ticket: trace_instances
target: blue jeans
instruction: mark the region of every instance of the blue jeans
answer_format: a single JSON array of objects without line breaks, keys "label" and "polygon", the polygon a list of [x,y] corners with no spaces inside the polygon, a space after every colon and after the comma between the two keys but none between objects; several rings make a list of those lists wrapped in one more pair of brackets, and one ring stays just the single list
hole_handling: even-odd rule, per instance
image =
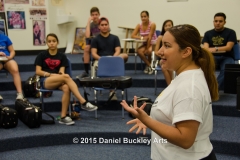
[{"label": "blue jeans", "polygon": [[220,90],[224,90],[224,76],[225,64],[234,64],[234,59],[232,57],[220,56],[214,56],[215,61],[216,65],[218,65],[220,68],[220,72],[217,78],[218,84],[218,89]]}]

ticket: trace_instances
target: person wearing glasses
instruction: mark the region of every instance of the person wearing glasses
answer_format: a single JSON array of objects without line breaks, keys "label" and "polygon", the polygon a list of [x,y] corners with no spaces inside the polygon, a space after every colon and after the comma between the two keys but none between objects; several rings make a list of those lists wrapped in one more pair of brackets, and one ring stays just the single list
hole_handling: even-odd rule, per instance
[{"label": "person wearing glasses", "polygon": [[147,128],[151,129],[151,160],[172,160],[176,159],[181,160],[217,160],[209,137],[213,129],[213,124],[212,101],[216,101],[219,97],[218,92],[218,84],[215,76],[214,59],[211,53],[207,50],[201,47],[201,41],[200,34],[194,26],[190,25],[177,25],[167,30],[162,39],[162,46],[157,54],[161,59],[161,67],[165,69],[175,71],[177,76],[160,94],[156,99],[151,109],[150,117],[143,109],[146,103],[141,106],[137,106],[137,96],[134,97],[134,107],[129,107],[126,101],[124,100],[120,103],[125,109],[137,118],[126,123],[135,125],[129,130],[131,132],[137,128],[137,134],[142,131],[145,135]]},{"label": "person wearing glasses", "polygon": [[211,52],[214,56],[215,61],[216,65],[220,67],[220,72],[217,78],[218,83],[219,87],[219,91],[224,89],[224,74],[225,64],[234,64],[234,56],[233,47],[237,42],[236,34],[234,30],[224,27],[226,23],[226,15],[223,13],[216,13],[214,16],[214,22],[213,20],[214,29],[209,30],[205,33],[202,41],[203,45],[203,47]]}]

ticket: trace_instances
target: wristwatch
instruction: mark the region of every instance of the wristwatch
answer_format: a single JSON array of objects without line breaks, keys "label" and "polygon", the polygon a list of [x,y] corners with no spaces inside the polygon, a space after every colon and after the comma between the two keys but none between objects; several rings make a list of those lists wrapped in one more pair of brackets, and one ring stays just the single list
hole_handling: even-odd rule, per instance
[{"label": "wristwatch", "polygon": [[215,47],[216,51],[218,51],[218,47]]}]

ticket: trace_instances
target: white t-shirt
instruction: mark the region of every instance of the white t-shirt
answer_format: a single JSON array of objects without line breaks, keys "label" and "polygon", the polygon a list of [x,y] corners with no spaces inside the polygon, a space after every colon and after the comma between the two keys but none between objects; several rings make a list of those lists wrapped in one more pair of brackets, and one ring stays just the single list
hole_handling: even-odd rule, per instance
[{"label": "white t-shirt", "polygon": [[164,140],[158,135],[152,131],[151,138],[151,158],[154,160],[198,160],[205,157],[209,155],[213,148],[211,142],[210,144],[209,135],[212,133],[213,123],[212,106],[210,93],[205,79],[203,71],[200,69],[191,70],[185,71],[179,74],[163,92],[158,96],[153,105],[151,111],[151,117],[156,120],[170,126],[175,126],[175,123],[186,120],[195,120],[200,122],[197,135],[194,144],[188,149],[184,149],[169,142],[165,143],[168,140]]}]

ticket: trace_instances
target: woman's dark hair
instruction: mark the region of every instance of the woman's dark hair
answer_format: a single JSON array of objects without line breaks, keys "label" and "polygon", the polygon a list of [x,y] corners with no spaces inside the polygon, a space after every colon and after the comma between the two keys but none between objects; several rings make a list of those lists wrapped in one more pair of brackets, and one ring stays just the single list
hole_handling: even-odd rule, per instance
[{"label": "woman's dark hair", "polygon": [[57,35],[53,33],[49,33],[46,38],[46,42],[49,36],[54,37],[57,41],[58,44],[59,42]]},{"label": "woman's dark hair", "polygon": [[194,26],[185,24],[186,25],[178,25],[171,28],[167,30],[175,39],[175,41],[179,46],[181,51],[182,50],[188,47],[192,48],[192,59],[195,63],[197,65],[203,70],[208,86],[210,92],[211,98],[214,101],[218,100],[219,97],[218,92],[218,85],[215,74],[215,64],[213,56],[210,52],[200,46],[201,44],[201,39],[200,34],[196,28]]},{"label": "woman's dark hair", "polygon": [[171,23],[173,27],[173,21],[169,19],[167,20],[165,20],[162,26],[161,34],[159,35],[164,35],[165,31],[166,32],[164,28],[164,25],[165,27],[166,23],[171,22]]},{"label": "woman's dark hair", "polygon": [[145,10],[141,12],[140,15],[141,17],[142,13],[146,13],[146,14],[149,18],[149,12]]}]

